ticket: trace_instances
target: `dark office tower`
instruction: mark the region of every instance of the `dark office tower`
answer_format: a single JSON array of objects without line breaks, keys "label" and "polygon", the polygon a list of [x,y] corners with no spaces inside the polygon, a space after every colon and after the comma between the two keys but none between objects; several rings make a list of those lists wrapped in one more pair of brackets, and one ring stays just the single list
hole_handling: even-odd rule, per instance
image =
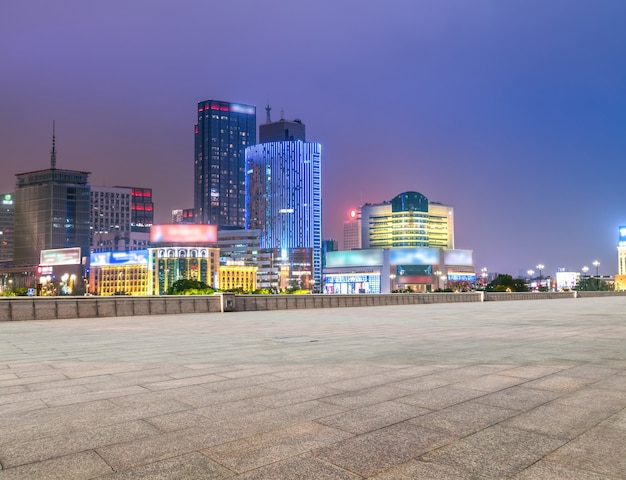
[{"label": "dark office tower", "polygon": [[151,188],[140,188],[132,187],[131,204],[131,231],[149,233],[154,219],[154,206]]},{"label": "dark office tower", "polygon": [[17,174],[15,197],[14,232],[14,265],[39,265],[41,250],[75,247],[81,247],[81,257],[89,257],[90,221],[90,187],[88,183],[89,172],[66,170],[56,168],[56,154],[53,134],[53,146],[51,154],[51,168],[43,170]]},{"label": "dark office tower", "polygon": [[198,122],[195,128],[194,205],[196,223],[243,227],[245,223],[245,148],[256,143],[256,107],[252,106],[212,100],[198,103]]},{"label": "dark office tower", "polygon": [[288,121],[282,118],[279,121],[271,122],[270,113],[270,107],[266,106],[267,116],[267,123],[259,125],[259,143],[277,142],[286,141],[306,141],[305,136],[305,126],[299,118],[292,121]]}]

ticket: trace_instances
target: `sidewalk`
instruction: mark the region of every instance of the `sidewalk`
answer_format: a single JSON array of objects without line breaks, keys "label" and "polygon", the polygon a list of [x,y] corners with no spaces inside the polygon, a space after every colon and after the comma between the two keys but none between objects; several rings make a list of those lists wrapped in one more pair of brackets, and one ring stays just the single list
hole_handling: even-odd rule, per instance
[{"label": "sidewalk", "polygon": [[0,323],[0,479],[366,479],[579,479],[583,480],[626,479],[626,297],[556,300],[439,304],[406,306],[243,312]]}]

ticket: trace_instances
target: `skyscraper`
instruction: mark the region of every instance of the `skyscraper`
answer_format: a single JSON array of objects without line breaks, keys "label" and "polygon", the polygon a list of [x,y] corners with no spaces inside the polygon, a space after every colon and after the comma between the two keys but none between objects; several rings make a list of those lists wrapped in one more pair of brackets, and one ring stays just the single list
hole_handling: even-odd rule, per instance
[{"label": "skyscraper", "polygon": [[51,154],[51,165],[49,169],[18,174],[15,194],[14,261],[15,265],[35,265],[39,263],[41,250],[74,247],[81,247],[81,257],[87,257],[89,253],[90,219],[90,187],[88,183],[89,172],[56,169],[56,160],[55,137],[53,132],[53,144]]},{"label": "skyscraper", "polygon": [[[314,290],[316,285],[321,286],[321,144],[305,141],[304,126],[301,122],[288,122],[282,120],[271,125],[261,126],[260,141],[271,140],[246,148],[246,228],[261,230],[261,248],[273,250],[282,264],[289,267],[289,282],[298,282],[301,287]],[[290,123],[299,131],[296,138],[278,141],[272,132],[288,132]],[[272,133],[265,137],[264,131]]]},{"label": "skyscraper", "polygon": [[213,100],[209,100],[198,103],[198,121],[195,127],[194,188],[194,206],[196,223],[224,225],[243,227],[245,222],[245,148],[256,143],[256,107],[252,106]]}]

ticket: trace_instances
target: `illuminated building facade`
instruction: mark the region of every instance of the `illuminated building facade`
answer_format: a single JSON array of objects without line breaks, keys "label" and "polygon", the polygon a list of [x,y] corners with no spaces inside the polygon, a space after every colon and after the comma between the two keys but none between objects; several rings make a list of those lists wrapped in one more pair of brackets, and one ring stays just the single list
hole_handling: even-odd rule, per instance
[{"label": "illuminated building facade", "polygon": [[[277,131],[284,130],[287,123],[296,123],[298,133],[298,140],[271,141],[246,148],[246,228],[261,230],[261,248],[272,251],[276,261],[281,264],[282,278],[290,284],[313,290],[315,285],[321,285],[322,264],[321,259],[322,226],[321,191],[321,144],[304,141],[304,125],[299,122],[280,122]],[[284,271],[289,271],[288,278],[284,279]],[[268,134],[268,138],[276,138]]]},{"label": "illuminated building facade", "polygon": [[324,270],[324,292],[329,294],[388,293],[395,291],[427,292],[439,289],[450,288],[460,290],[466,289],[475,283],[476,279],[472,256],[473,252],[469,250],[461,250],[420,247],[404,247],[402,248],[368,249],[336,252],[329,252],[326,256],[326,266]]},{"label": "illuminated building facade", "polygon": [[379,204],[366,204],[361,207],[361,232],[362,248],[366,249],[373,248],[416,247],[454,249],[454,213],[452,207],[428,201],[426,197],[419,193],[410,191],[399,194],[390,201]]},{"label": "illuminated building facade", "polygon": [[147,249],[128,252],[106,252],[92,253],[90,257],[89,288],[90,293],[101,296],[116,295],[147,295],[149,291],[149,282],[150,278],[149,271],[149,251]]},{"label": "illuminated building facade", "polygon": [[0,194],[0,262],[12,262],[13,258],[14,236],[13,232],[14,226],[14,205],[13,194],[9,193],[4,194]]},{"label": "illuminated building facade", "polygon": [[221,265],[219,268],[219,289],[224,290],[240,290],[246,292],[254,292],[257,288],[257,267],[253,266],[237,265],[231,264],[233,265]]},{"label": "illuminated building facade", "polygon": [[178,247],[162,247],[149,249],[150,253],[151,275],[149,290],[149,295],[161,295],[166,294],[169,288],[178,280],[195,280],[215,288],[219,281],[219,249],[207,247]]},{"label": "illuminated building facade", "polygon": [[619,228],[618,247],[617,245],[618,255],[618,273],[615,277],[614,282],[614,288],[621,291],[626,290],[626,226],[620,226]]},{"label": "illuminated building facade", "polygon": [[194,167],[194,201],[195,223],[238,226],[243,228],[245,221],[245,149],[256,142],[256,107],[248,105],[212,100],[208,100],[198,103],[198,119],[195,128]]}]

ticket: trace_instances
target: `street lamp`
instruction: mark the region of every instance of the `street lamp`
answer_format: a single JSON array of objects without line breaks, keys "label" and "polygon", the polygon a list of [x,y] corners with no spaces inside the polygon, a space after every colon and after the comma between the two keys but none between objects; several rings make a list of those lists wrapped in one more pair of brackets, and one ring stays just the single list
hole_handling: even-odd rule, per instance
[{"label": "street lamp", "polygon": [[439,271],[435,271],[434,274],[436,276],[437,280],[436,289],[439,290],[440,288],[440,280],[442,273],[442,272],[438,270]]},{"label": "street lamp", "polygon": [[600,262],[596,260],[592,263],[593,265],[596,269],[596,290],[599,290],[599,268]]},{"label": "street lamp", "polygon": [[[529,277],[529,285],[533,284],[532,283],[532,277],[534,274],[535,273],[534,270],[530,269],[527,272],[527,273]],[[532,290],[532,285],[531,288]]]},{"label": "street lamp", "polygon": [[[581,269],[581,270],[583,273],[583,278],[584,280],[586,276],[587,278],[587,274],[589,270],[589,267],[585,266],[584,265]],[[588,281],[588,277],[587,280],[583,283],[584,287],[583,289],[587,289],[589,288]]]},{"label": "street lamp", "polygon": [[535,267],[539,270],[539,289],[541,289],[542,285],[542,270],[544,269],[544,265],[543,264],[539,264]]},{"label": "street lamp", "polygon": [[483,267],[481,270],[482,283],[484,289],[486,285],[486,279],[488,275],[488,271],[486,267]]}]

